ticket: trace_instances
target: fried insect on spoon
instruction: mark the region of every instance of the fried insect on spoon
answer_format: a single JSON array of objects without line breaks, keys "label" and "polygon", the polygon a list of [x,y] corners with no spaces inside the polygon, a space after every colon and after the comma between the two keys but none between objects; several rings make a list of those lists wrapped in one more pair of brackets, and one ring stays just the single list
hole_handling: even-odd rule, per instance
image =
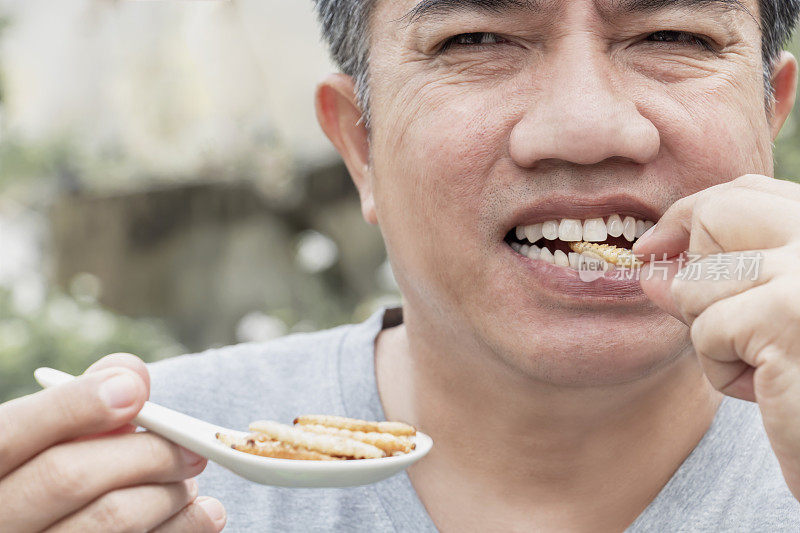
[{"label": "fried insect on spoon", "polygon": [[409,453],[416,448],[413,437],[417,434],[414,427],[398,422],[378,422],[324,415],[305,415],[295,419],[295,427],[272,421],[259,421],[251,423],[249,427],[251,434],[240,437],[218,433],[216,437],[222,443],[239,451],[267,457],[308,460],[372,459]]},{"label": "fried insect on spoon", "polygon": [[222,443],[236,450],[243,452],[266,457],[301,460],[342,460],[343,458],[330,455],[294,446],[283,442],[273,441],[269,440],[258,434],[251,434],[244,437],[235,437],[227,434],[217,433],[216,438]]}]

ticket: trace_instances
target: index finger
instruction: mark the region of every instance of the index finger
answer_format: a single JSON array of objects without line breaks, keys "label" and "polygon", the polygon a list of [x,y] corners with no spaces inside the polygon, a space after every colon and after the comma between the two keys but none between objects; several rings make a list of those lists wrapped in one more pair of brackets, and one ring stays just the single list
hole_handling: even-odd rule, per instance
[{"label": "index finger", "polygon": [[[775,224],[774,212],[794,215],[797,211],[797,204],[800,200],[800,186],[794,183],[756,175],[747,175],[732,181],[703,190],[679,200],[669,208],[653,228],[639,239],[633,246],[633,252],[647,259],[654,255],[672,257],[691,249],[705,253],[715,253],[756,248],[768,248],[783,245],[788,234],[796,231],[794,221],[784,220],[782,224]],[[707,217],[698,217],[698,211],[712,215]]]},{"label": "index finger", "polygon": [[147,398],[147,388],[141,377],[129,368],[115,367],[83,375],[73,381],[32,394],[0,405],[0,478],[40,452],[60,442],[91,434],[106,432],[124,425],[132,420],[140,410]]}]

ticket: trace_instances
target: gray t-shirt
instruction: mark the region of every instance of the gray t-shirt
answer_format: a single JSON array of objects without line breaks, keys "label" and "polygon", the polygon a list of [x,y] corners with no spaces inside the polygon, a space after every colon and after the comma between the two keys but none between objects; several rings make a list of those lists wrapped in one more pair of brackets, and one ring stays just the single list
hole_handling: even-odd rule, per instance
[{"label": "gray t-shirt", "polygon": [[[150,365],[153,401],[222,426],[243,429],[254,419],[272,419],[289,423],[298,413],[321,413],[375,420],[384,420],[374,372],[374,340],[382,327],[391,327],[403,320],[399,309],[380,310],[363,323],[309,334],[298,334],[265,343],[248,343],[167,360]],[[633,532],[789,532],[800,532],[800,505],[788,490],[766,436],[756,404],[725,397],[706,435],[654,500],[626,531]],[[220,499],[228,511],[228,531],[311,532],[315,531],[414,532],[437,531],[405,473],[373,485],[342,489],[291,489],[262,486],[244,480],[211,462],[199,479],[201,493]]]}]

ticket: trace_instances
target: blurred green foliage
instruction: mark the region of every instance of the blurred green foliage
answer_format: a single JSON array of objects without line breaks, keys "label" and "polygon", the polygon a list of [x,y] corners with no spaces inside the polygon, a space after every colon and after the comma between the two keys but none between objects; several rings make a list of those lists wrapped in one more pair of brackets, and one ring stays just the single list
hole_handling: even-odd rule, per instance
[{"label": "blurred green foliage", "polygon": [[[795,105],[794,110],[788,119],[777,139],[775,145],[775,160],[776,162],[775,177],[789,179],[800,182],[800,102]],[[800,32],[796,32],[793,42],[788,46],[788,50],[792,52],[796,58],[800,58]]]},{"label": "blurred green foliage", "polygon": [[148,361],[181,354],[184,350],[161,325],[154,321],[136,320],[118,316],[104,309],[88,298],[78,298],[53,288],[36,309],[20,313],[14,304],[13,291],[0,287],[0,402],[34,391],[38,388],[32,380],[32,371],[41,366],[53,367],[75,374],[80,374],[93,362],[109,353],[124,352],[135,353]]}]

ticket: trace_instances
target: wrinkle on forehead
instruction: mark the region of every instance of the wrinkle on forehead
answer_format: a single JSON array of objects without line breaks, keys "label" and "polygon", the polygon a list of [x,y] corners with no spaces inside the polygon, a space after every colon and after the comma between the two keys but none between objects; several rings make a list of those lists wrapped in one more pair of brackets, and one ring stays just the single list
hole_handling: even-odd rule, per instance
[{"label": "wrinkle on forehead", "polygon": [[760,26],[755,16],[742,0],[593,0],[602,18],[611,19],[627,13],[652,13],[662,11],[677,10],[689,12],[711,10],[728,15],[733,12],[739,12],[747,14],[756,24]]},{"label": "wrinkle on forehead", "polygon": [[739,10],[749,13],[749,9],[744,4],[741,0],[606,0],[608,1],[595,0],[595,3],[601,11],[606,3],[611,10],[623,12],[630,11],[650,11],[674,8],[701,8],[712,7],[726,10],[731,9]]},{"label": "wrinkle on forehead", "polygon": [[501,13],[522,10],[537,11],[541,9],[542,0],[422,0],[403,16],[393,21],[410,25],[432,19],[442,19],[459,12],[480,12]]},{"label": "wrinkle on forehead", "polygon": [[[482,12],[499,13],[523,10],[531,12],[552,11],[561,11],[565,6],[565,0],[422,0],[403,16],[393,21],[411,25],[428,20],[443,19],[456,13],[473,12]],[[608,19],[631,13],[649,13],[670,10],[694,11],[710,9],[723,12],[738,11],[746,13],[758,24],[756,17],[742,0],[593,0],[594,6],[603,18]]]}]

